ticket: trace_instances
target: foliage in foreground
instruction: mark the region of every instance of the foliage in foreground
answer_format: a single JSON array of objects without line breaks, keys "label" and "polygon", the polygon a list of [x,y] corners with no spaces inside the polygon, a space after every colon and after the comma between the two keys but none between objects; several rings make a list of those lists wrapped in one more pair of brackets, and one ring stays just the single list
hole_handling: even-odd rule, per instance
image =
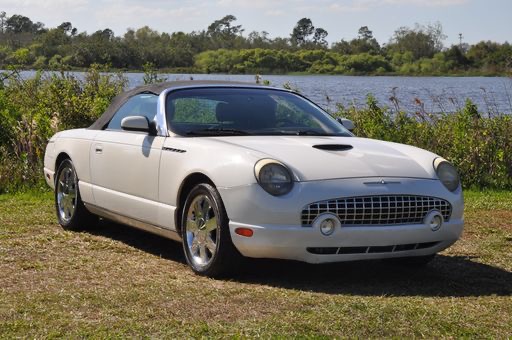
[{"label": "foliage in foreground", "polygon": [[22,186],[30,186],[42,180],[42,163],[47,142],[52,135],[58,131],[79,127],[87,127],[101,115],[109,104],[112,98],[123,90],[127,81],[120,75],[101,74],[99,67],[92,67],[86,74],[83,81],[68,73],[37,73],[34,78],[24,79],[15,71],[8,75],[3,75],[8,78],[0,91],[0,192],[11,191]]},{"label": "foliage in foreground", "polygon": [[[39,74],[29,79],[23,79],[16,73],[11,75],[0,90],[0,193],[15,190],[42,182],[42,164],[47,141],[55,132],[65,129],[89,126],[106,108],[113,97],[125,88],[126,80],[122,76],[102,73],[98,67],[92,67],[82,81],[69,73]],[[434,152],[448,159],[459,168],[464,187],[512,189],[512,135],[512,116],[495,113],[482,113],[469,101],[455,113],[431,114],[421,110],[413,114],[402,111],[395,99],[393,110],[382,106],[370,95],[365,109],[353,107],[346,108],[339,106],[335,115],[351,118],[356,124],[356,135],[414,145]],[[147,82],[162,81],[149,65],[145,78]]]}]

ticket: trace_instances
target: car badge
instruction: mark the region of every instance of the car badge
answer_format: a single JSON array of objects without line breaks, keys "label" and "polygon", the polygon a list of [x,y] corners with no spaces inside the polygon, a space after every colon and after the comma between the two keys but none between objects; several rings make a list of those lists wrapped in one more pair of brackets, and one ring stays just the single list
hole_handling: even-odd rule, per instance
[{"label": "car badge", "polygon": [[397,181],[386,181],[383,179],[379,180],[381,181],[369,182],[364,182],[364,184],[369,185],[380,185],[397,184],[401,184],[401,182]]}]

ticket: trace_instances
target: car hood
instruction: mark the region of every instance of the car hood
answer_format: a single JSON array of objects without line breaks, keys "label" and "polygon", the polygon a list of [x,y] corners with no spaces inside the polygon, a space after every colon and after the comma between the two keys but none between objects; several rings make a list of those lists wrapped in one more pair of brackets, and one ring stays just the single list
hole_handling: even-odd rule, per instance
[{"label": "car hood", "polygon": [[436,178],[432,163],[436,155],[427,151],[406,145],[356,137],[323,137],[301,136],[242,136],[240,137],[213,137],[218,141],[254,151],[263,158],[272,158],[280,161],[287,165],[292,170],[298,181],[307,181],[328,179],[373,177],[402,177],[431,179]]}]

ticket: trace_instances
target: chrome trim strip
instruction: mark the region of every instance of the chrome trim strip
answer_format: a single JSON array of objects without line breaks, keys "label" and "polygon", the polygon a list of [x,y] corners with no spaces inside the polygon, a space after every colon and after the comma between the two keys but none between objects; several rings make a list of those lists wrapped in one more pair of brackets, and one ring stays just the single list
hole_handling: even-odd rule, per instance
[{"label": "chrome trim strip", "polygon": [[166,96],[170,89],[168,89],[160,93],[157,104],[157,113],[155,119],[156,123],[157,135],[159,136],[168,137],[169,135],[167,124],[166,114],[165,110],[166,106]]},{"label": "chrome trim strip", "polygon": [[94,205],[83,202],[88,210],[92,213],[104,218],[118,223],[127,225],[134,228],[142,230],[164,237],[168,238],[175,241],[181,242],[182,240],[178,233],[176,231],[170,230],[163,228],[131,218],[125,216]]}]

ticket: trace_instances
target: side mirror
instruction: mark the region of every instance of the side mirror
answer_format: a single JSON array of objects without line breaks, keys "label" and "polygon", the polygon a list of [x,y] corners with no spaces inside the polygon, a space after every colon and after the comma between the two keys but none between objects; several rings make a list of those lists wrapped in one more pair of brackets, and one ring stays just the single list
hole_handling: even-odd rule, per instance
[{"label": "side mirror", "polygon": [[337,121],[341,124],[348,130],[352,132],[355,128],[355,125],[353,121],[348,119],[342,118],[337,118]]},{"label": "side mirror", "polygon": [[129,116],[122,119],[121,124],[121,128],[124,130],[129,131],[144,132],[153,135],[155,134],[156,130],[146,117],[142,116]]}]

